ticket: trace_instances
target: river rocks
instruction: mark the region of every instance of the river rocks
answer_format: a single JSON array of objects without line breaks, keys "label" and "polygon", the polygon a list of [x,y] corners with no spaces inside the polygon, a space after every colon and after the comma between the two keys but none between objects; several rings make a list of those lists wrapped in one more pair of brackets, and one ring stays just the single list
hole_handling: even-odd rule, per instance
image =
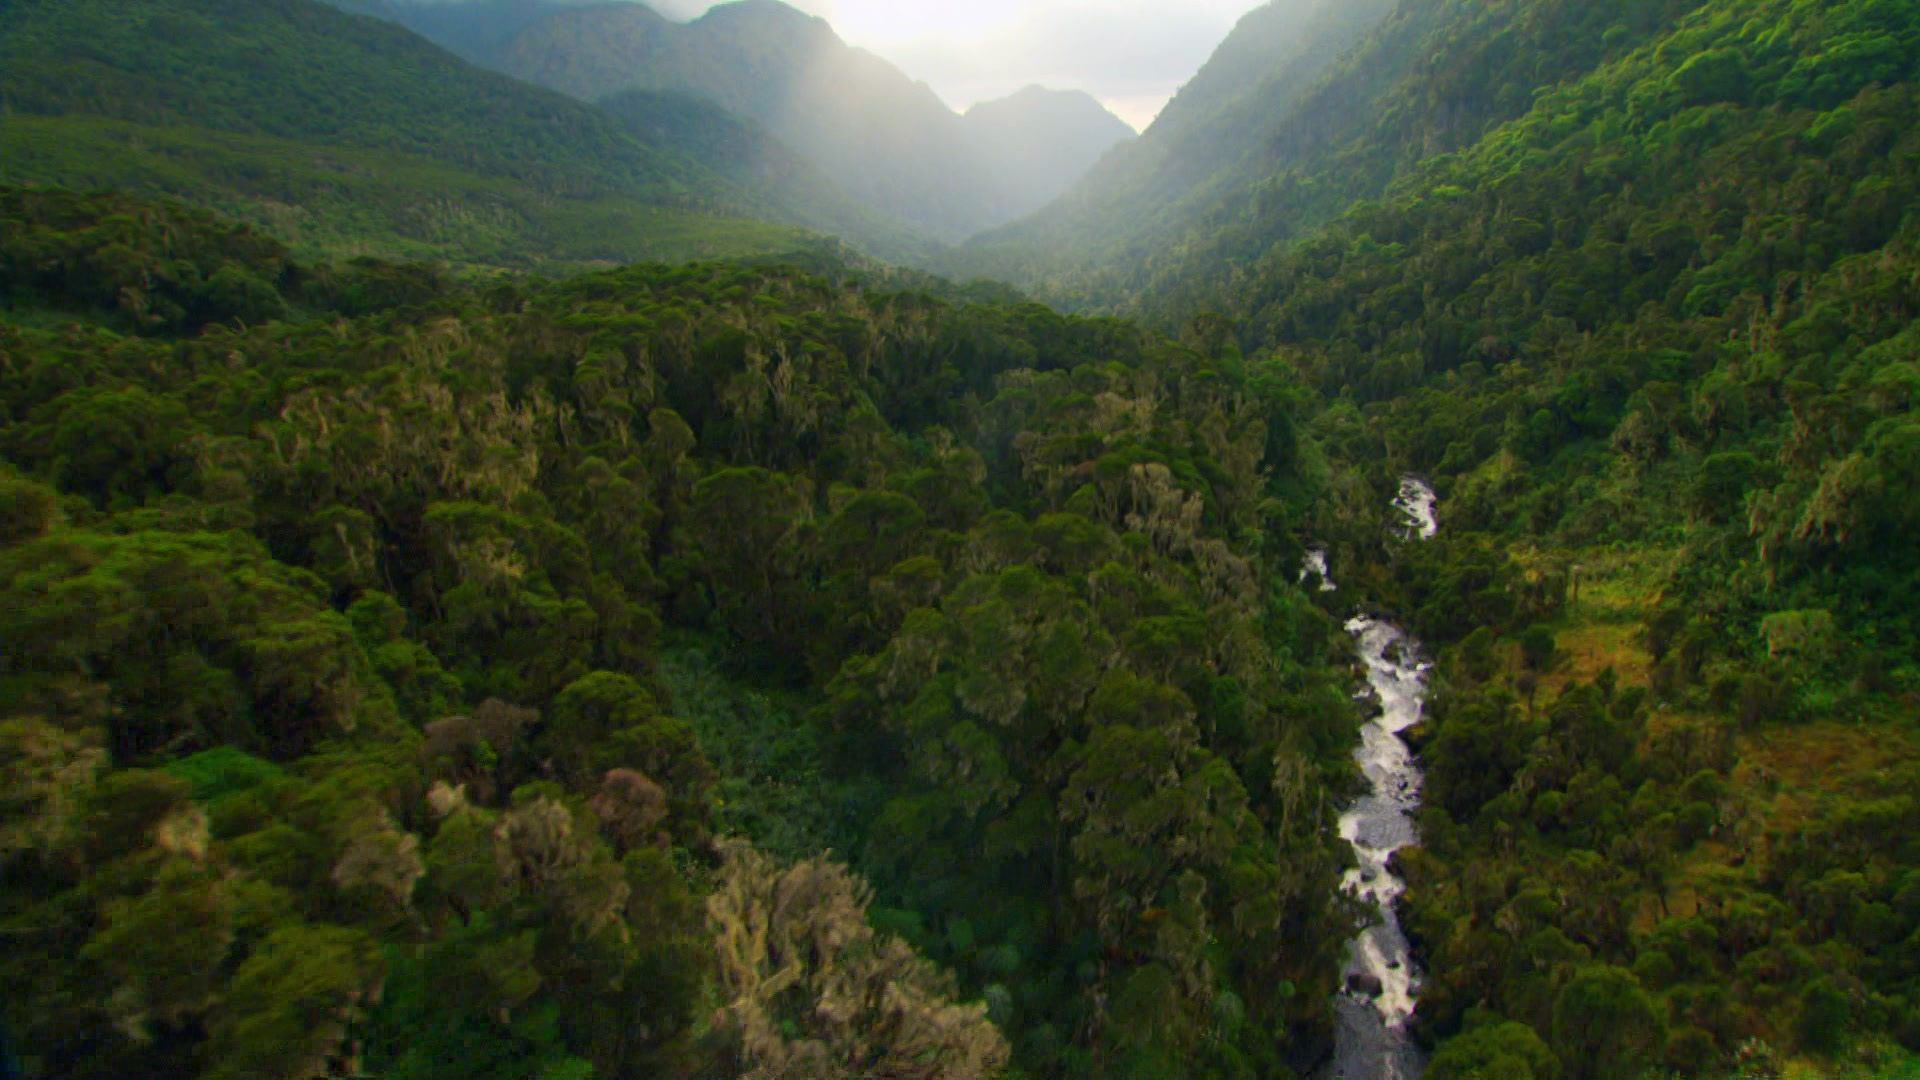
[{"label": "river rocks", "polygon": [[[1409,1032],[1419,999],[1420,980],[1408,937],[1400,923],[1396,904],[1405,890],[1400,852],[1419,843],[1415,819],[1420,807],[1424,776],[1412,742],[1429,736],[1424,729],[1411,742],[1409,736],[1424,718],[1430,667],[1419,644],[1376,605],[1368,605],[1344,624],[1355,640],[1365,687],[1357,692],[1361,741],[1354,756],[1369,789],[1339,816],[1339,836],[1353,846],[1355,864],[1342,878],[1348,895],[1372,907],[1377,918],[1349,944],[1349,969],[1335,1004],[1339,1017],[1333,1076],[1360,1080],[1412,1080],[1422,1074],[1422,1057]],[[1433,489],[1415,477],[1405,477],[1395,504],[1399,519],[1394,530],[1402,540],[1417,542],[1432,538],[1438,529]]]},{"label": "river rocks", "polygon": [[1417,755],[1423,754],[1427,748],[1435,734],[1430,725],[1424,720],[1403,732],[1401,737]]}]

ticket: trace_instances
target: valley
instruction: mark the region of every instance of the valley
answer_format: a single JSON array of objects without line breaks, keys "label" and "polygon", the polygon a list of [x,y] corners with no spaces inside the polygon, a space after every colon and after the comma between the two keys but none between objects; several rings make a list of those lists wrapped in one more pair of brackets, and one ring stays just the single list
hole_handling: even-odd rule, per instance
[{"label": "valley", "polygon": [[[771,0],[682,8],[537,0],[12,0],[0,3],[0,930],[0,1076],[163,1080],[1261,1078],[1907,1080],[1920,1075],[1920,518],[1920,5],[1910,0],[1247,0],[1233,29],[1141,134],[1035,62],[1012,96],[955,104],[827,19]],[[1116,4],[1086,46],[1150,24]]]}]

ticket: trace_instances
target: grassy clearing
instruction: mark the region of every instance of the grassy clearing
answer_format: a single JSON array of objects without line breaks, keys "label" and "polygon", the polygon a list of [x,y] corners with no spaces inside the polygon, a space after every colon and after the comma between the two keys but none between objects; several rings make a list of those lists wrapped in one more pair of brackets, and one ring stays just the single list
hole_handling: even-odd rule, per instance
[{"label": "grassy clearing", "polygon": [[[1571,572],[1567,604],[1560,618],[1551,624],[1558,654],[1552,667],[1539,675],[1537,706],[1548,707],[1573,684],[1591,682],[1611,667],[1621,686],[1647,686],[1654,662],[1645,645],[1641,622],[1660,600],[1661,585],[1678,552],[1663,549],[1629,552],[1607,548],[1567,552],[1531,548],[1514,551],[1514,558],[1530,576]],[[1518,645],[1509,645],[1505,658],[1511,671],[1519,672],[1521,664]]]},{"label": "grassy clearing", "polygon": [[[1867,722],[1834,721],[1768,726],[1738,735],[1720,832],[1692,849],[1667,878],[1664,890],[1639,899],[1636,928],[1649,931],[1664,918],[1691,918],[1752,887],[1766,872],[1770,842],[1814,827],[1844,807],[1884,793],[1898,767],[1920,757],[1920,734],[1909,717],[1890,715]],[[1649,687],[1654,661],[1647,649],[1642,623],[1661,601],[1662,584],[1679,553],[1674,549],[1551,551],[1532,549],[1514,555],[1531,575],[1579,566],[1579,591],[1552,626],[1558,654],[1551,670],[1540,675],[1535,707],[1544,711],[1572,685],[1591,681],[1611,667],[1622,687]],[[1920,1080],[1920,1061],[1891,1044],[1860,1045],[1847,1060],[1796,1059],[1781,1065],[1782,1080]],[[1650,744],[1688,726],[1710,733],[1734,721],[1699,709],[1661,708],[1651,715],[1648,733]],[[1516,675],[1522,667],[1518,645],[1506,645],[1502,659]]]}]

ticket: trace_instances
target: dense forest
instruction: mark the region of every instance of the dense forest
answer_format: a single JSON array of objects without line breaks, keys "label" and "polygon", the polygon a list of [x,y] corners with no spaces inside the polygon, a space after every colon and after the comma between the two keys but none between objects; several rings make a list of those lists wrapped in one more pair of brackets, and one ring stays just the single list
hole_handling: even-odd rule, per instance
[{"label": "dense forest", "polygon": [[[8,785],[5,916],[15,1032],[44,1076],[432,1074],[455,1047],[472,1076],[810,1075],[977,1075],[1009,1055],[1033,1072],[1167,1072],[1197,1053],[1223,1074],[1271,1074],[1316,1043],[1348,917],[1338,900],[1327,793],[1346,782],[1347,691],[1331,624],[1292,584],[1286,528],[1310,475],[1293,423],[1301,391],[1285,366],[1180,345],[1122,324],[863,288],[790,271],[703,265],[466,287],[402,265],[303,266],[262,236],[174,206],[16,190],[5,194],[1,273],[17,308],[0,346],[5,382]],[[822,852],[854,856],[867,885]]]},{"label": "dense forest", "polygon": [[[353,217],[343,188],[289,229],[187,170],[158,185],[82,170],[0,187],[0,968],[0,1029],[28,1076],[64,1078],[1277,1077],[1318,1075],[1334,1043],[1344,950],[1369,911],[1343,894],[1339,810],[1360,792],[1353,612],[1391,613],[1431,649],[1427,716],[1411,734],[1427,779],[1401,914],[1423,975],[1413,1028],[1435,1080],[1920,1076],[1920,548],[1920,5],[1910,0],[1405,0],[1388,9],[1285,1],[1255,12],[1157,126],[1043,215],[950,256],[1063,302],[1133,317],[1063,314],[996,284],[953,285],[802,238],[724,248],[725,260],[598,267],[531,250],[523,225],[438,247]],[[145,94],[175,52],[99,61],[28,61],[43,33],[71,52],[104,5],[0,4],[0,143],[89,163],[82,127],[407,154],[565,203],[568,188],[699,218],[705,162],[759,162],[756,130],[714,109],[638,93],[601,111],[455,67],[455,79],[578,122],[490,143],[486,102],[431,106],[472,126],[318,123],[310,105],[255,95],[238,68],[221,106]],[[284,42],[377,31],[304,0],[270,0],[250,24]],[[1439,535],[1407,540],[1390,504],[1406,474],[1439,490]],[[400,210],[413,174],[375,171]],[[1299,569],[1323,551],[1340,588]]]}]

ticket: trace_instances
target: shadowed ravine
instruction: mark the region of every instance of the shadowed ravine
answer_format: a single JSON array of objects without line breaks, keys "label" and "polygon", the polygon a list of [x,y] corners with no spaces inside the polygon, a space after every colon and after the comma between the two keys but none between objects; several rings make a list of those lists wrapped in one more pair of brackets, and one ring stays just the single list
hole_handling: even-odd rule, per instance
[{"label": "shadowed ravine", "polygon": [[[1368,781],[1369,791],[1340,816],[1340,834],[1355,850],[1357,866],[1347,872],[1342,887],[1376,909],[1376,919],[1350,943],[1344,990],[1336,1004],[1339,1020],[1335,1059],[1327,1075],[1334,1080],[1410,1080],[1422,1073],[1423,1061],[1405,1028],[1416,1006],[1420,983],[1396,909],[1405,884],[1389,868],[1394,853],[1417,841],[1413,815],[1419,807],[1423,775],[1402,735],[1422,719],[1428,666],[1417,642],[1394,623],[1360,614],[1345,624],[1355,637],[1367,671],[1368,689],[1364,694],[1377,708],[1364,727],[1356,757]],[[1421,480],[1405,478],[1393,505],[1406,517],[1400,531],[1408,540],[1425,541],[1437,534],[1434,491]],[[1324,553],[1309,556],[1309,569],[1326,577]]]}]

